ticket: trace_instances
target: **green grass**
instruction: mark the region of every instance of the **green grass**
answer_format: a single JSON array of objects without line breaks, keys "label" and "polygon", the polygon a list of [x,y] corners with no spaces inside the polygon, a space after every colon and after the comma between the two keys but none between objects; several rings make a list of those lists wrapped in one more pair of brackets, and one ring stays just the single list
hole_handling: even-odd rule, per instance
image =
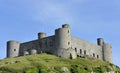
[{"label": "green grass", "polygon": [[[94,71],[94,72],[99,73],[104,73],[106,71],[119,71],[120,73],[120,69],[118,68],[114,65],[107,62],[106,62],[99,60],[92,59],[82,58],[72,59],[68,59],[57,57],[53,55],[43,54],[39,54],[37,55],[33,55],[21,57],[13,58],[9,58],[2,60],[0,60],[0,73],[62,73],[61,70],[62,67],[67,67],[69,71],[69,73],[86,73]],[[10,63],[12,64],[7,64]]]}]

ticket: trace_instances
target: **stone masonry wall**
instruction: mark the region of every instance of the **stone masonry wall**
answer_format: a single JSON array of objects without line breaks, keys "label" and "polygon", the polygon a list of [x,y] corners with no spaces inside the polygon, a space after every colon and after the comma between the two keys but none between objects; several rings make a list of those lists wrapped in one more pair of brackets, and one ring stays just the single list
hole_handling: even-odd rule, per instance
[{"label": "stone masonry wall", "polygon": [[[77,52],[78,55],[83,56],[83,55],[87,55],[87,56],[94,57],[94,58],[103,59],[103,57],[102,57],[102,47],[95,44],[93,44],[78,38],[74,37],[73,36],[71,37],[71,41],[72,41],[72,48],[75,49],[76,52]],[[82,50],[80,51],[80,49]],[[82,51],[82,52],[81,52]]]},{"label": "stone masonry wall", "polygon": [[19,56],[22,56],[24,52],[24,51],[28,51],[28,52],[33,49],[36,49],[37,51],[37,53],[43,52],[54,53],[55,49],[54,50],[55,46],[54,43],[55,45],[54,41],[55,43],[54,36],[50,36],[45,38],[44,38],[37,40],[39,39],[31,41],[23,43],[20,44],[20,49]]},{"label": "stone masonry wall", "polygon": [[25,42],[20,44],[20,47],[19,56],[22,56],[24,52],[24,51],[28,51],[28,52],[32,49],[37,49],[37,51],[39,47],[38,42],[38,40],[32,40],[34,41]]},{"label": "stone masonry wall", "polygon": [[[86,55],[87,56],[97,58],[102,60],[103,58],[102,51],[102,47],[95,44],[93,44],[84,40],[71,36],[71,45],[72,49],[74,49],[76,51],[77,55],[82,56]],[[56,53],[55,41],[55,37],[53,36],[49,36],[51,37],[47,37],[40,40],[34,40],[29,42],[21,43],[20,48],[20,50],[19,55],[22,56],[24,52],[24,51],[28,51],[28,52],[32,49],[36,49],[38,53],[42,51],[42,52],[46,52],[54,54]],[[80,51],[81,49],[81,53]]]}]

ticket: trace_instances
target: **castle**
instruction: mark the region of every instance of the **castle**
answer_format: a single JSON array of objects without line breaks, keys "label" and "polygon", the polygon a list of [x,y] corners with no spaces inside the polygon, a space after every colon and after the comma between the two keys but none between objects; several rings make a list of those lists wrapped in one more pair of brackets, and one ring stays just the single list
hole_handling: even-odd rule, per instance
[{"label": "castle", "polygon": [[112,48],[110,44],[105,43],[103,39],[102,38],[98,38],[97,41],[97,45],[86,41],[75,37],[71,35],[70,26],[68,24],[64,24],[63,23],[62,28],[59,28],[55,30],[55,35],[50,36],[46,37],[46,33],[41,33],[43,32],[38,33],[38,38],[35,40],[27,42],[21,43],[17,41],[13,41],[13,40],[7,42],[7,58],[15,57],[19,56],[32,55],[39,53],[43,53],[42,52],[53,54],[56,55],[60,57],[67,58],[71,58],[73,59],[79,57],[87,57],[99,59],[104,61],[108,61],[108,62],[112,63]]}]

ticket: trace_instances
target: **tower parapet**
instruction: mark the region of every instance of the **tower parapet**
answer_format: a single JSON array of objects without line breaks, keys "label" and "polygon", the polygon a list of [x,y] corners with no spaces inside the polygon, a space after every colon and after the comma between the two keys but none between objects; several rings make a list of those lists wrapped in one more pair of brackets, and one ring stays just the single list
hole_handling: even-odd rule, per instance
[{"label": "tower parapet", "polygon": [[63,23],[62,28],[70,28],[69,24],[64,24]]},{"label": "tower parapet", "polygon": [[41,32],[39,33],[38,34],[38,39],[45,38],[46,37],[46,33]]},{"label": "tower parapet", "polygon": [[104,39],[103,38],[99,38],[98,37],[97,42],[99,46],[103,46],[104,42]]},{"label": "tower parapet", "polygon": [[11,40],[13,41],[8,41],[7,44],[7,56],[8,58],[20,56],[19,55],[20,42],[16,41]]}]

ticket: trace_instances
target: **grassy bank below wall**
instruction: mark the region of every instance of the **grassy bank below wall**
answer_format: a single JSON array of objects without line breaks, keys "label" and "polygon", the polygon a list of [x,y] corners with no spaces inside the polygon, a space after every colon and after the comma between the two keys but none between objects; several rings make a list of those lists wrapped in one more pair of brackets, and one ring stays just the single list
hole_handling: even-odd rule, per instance
[{"label": "grassy bank below wall", "polygon": [[14,58],[10,58],[2,60],[0,60],[0,73],[88,73],[92,72],[101,73],[113,71],[116,72],[120,72],[120,69],[114,65],[110,63],[99,60],[84,58],[70,59],[66,59],[54,56],[55,55],[41,54],[37,54],[39,55],[35,55],[20,57]]}]

